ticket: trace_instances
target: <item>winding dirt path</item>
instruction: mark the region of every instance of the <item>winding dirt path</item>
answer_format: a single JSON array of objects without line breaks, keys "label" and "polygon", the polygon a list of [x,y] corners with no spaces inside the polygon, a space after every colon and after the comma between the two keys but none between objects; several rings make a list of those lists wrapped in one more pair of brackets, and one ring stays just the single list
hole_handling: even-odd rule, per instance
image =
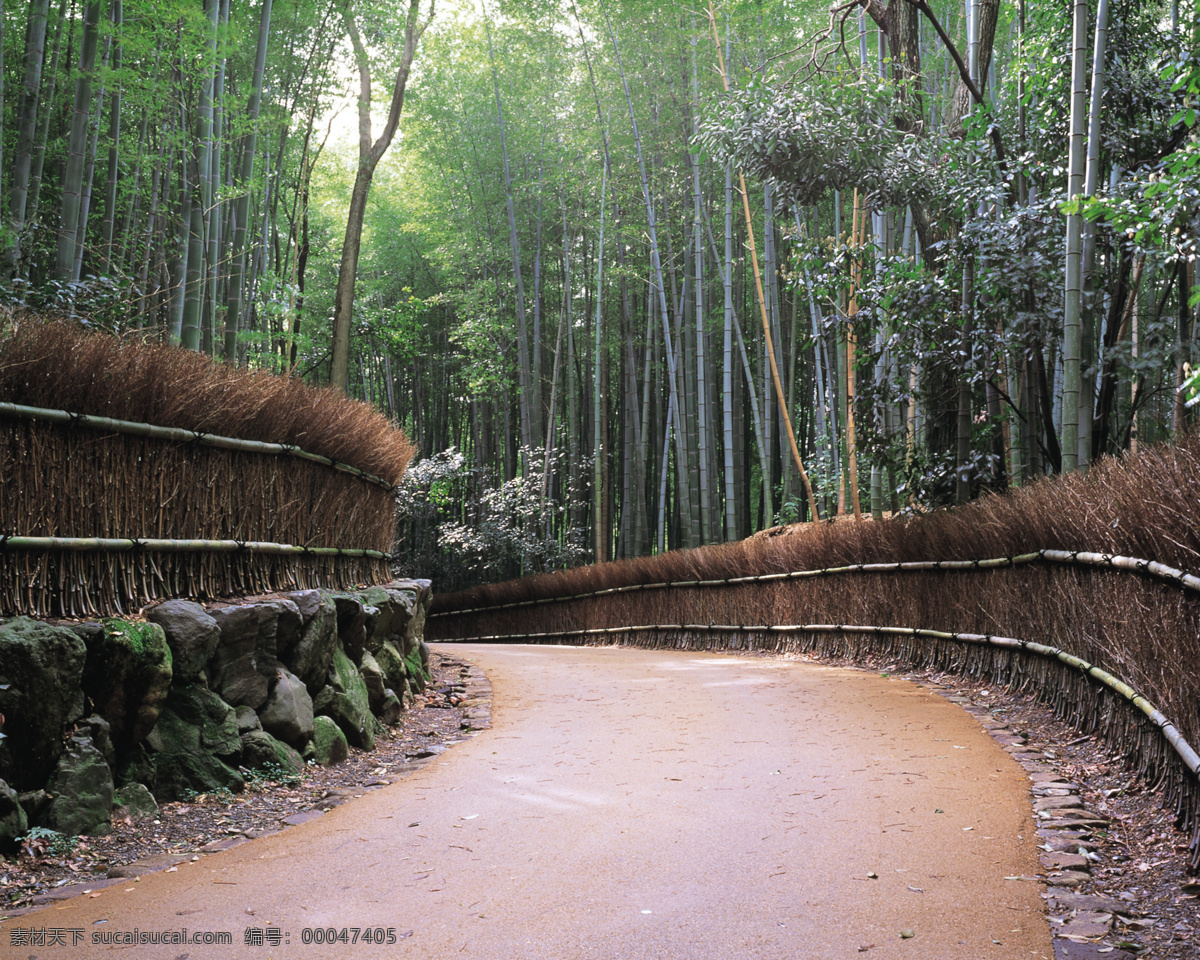
[{"label": "winding dirt path", "polygon": [[[292,830],[9,921],[0,956],[27,958],[363,958],[382,957],[577,960],[720,958],[975,960],[1046,960],[1054,956],[1038,883],[1013,878],[1038,872],[1027,779],[1021,769],[963,710],[907,681],[812,664],[633,649],[453,645],[453,652],[484,667],[494,688],[493,727],[398,782]],[[174,931],[231,933],[233,945],[107,945],[93,942],[93,934]],[[9,941],[14,925],[65,931],[65,945],[17,947]],[[324,929],[383,929],[385,942],[303,943]]]}]

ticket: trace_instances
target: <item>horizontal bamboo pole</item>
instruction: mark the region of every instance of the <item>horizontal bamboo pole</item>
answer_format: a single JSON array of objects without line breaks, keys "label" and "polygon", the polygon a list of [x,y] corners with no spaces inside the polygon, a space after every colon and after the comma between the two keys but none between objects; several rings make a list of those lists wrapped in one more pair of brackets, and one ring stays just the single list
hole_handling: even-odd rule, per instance
[{"label": "horizontal bamboo pole", "polygon": [[125,552],[145,550],[170,553],[187,552],[227,553],[242,552],[265,554],[341,557],[358,557],[391,561],[392,555],[381,551],[365,549],[328,547],[310,547],[261,541],[131,538],[33,537],[0,534],[0,550],[104,552]]},{"label": "horizontal bamboo pole", "polygon": [[198,443],[205,446],[263,455],[288,456],[321,464],[351,475],[394,493],[398,488],[385,480],[353,466],[325,456],[306,451],[298,446],[240,439],[179,428],[160,426],[72,412],[19,405],[8,402],[0,402],[0,416],[88,427],[94,429],[172,441]]},{"label": "horizontal bamboo pole", "polygon": [[1041,561],[1106,567],[1118,570],[1141,573],[1172,582],[1185,589],[1200,592],[1200,577],[1155,561],[1118,555],[1079,551],[1044,549],[1015,556],[973,560],[951,561],[944,560],[854,564],[843,566],[711,580],[676,581],[629,585],[569,596],[551,597],[457,610],[444,610],[431,613],[430,618],[463,615],[531,606],[545,603],[574,601],[628,592],[672,588],[701,588],[793,580],[852,573],[989,570],[1031,564]]},{"label": "horizontal bamboo pole", "polygon": [[1175,726],[1149,701],[1128,684],[1111,674],[1056,647],[1019,639],[970,633],[949,632],[907,627],[833,624],[762,625],[666,624],[583,629],[545,633],[482,636],[443,641],[447,643],[513,643],[628,634],[640,632],[743,633],[785,634],[790,633],[853,633],[902,636],[949,641],[1025,651],[1049,659],[1054,659],[1085,674],[1134,706],[1158,729],[1193,775],[1200,775],[1200,757]]}]

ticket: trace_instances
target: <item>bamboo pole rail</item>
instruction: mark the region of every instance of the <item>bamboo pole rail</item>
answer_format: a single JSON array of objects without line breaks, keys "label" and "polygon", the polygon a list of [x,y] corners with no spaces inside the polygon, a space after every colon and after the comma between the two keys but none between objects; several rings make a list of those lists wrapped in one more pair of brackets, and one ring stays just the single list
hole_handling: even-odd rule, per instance
[{"label": "bamboo pole rail", "polygon": [[392,561],[392,555],[383,551],[355,548],[315,547],[259,541],[141,538],[36,537],[0,534],[0,550],[100,552],[127,552],[144,550],[169,553],[195,552],[212,553],[228,553],[239,552],[280,555],[299,555],[329,557],[354,557]]},{"label": "bamboo pole rail", "polygon": [[93,429],[170,441],[193,443],[216,448],[273,456],[286,456],[314,462],[357,477],[365,482],[379,486],[391,493],[396,492],[396,486],[381,478],[353,466],[322,455],[309,452],[293,445],[241,439],[179,428],[160,426],[67,411],[21,405],[9,402],[0,402],[0,416],[85,427]]},{"label": "bamboo pole rail", "polygon": [[919,561],[853,564],[841,566],[721,579],[670,581],[620,586],[576,595],[544,598],[456,610],[443,610],[429,614],[430,618],[454,616],[572,601],[630,592],[671,588],[704,588],[803,579],[852,573],[990,570],[1044,562],[1101,567],[1143,574],[1172,583],[1184,589],[1200,592],[1200,577],[1156,561],[1119,555],[1070,550],[1043,549],[1023,554],[989,559]]}]

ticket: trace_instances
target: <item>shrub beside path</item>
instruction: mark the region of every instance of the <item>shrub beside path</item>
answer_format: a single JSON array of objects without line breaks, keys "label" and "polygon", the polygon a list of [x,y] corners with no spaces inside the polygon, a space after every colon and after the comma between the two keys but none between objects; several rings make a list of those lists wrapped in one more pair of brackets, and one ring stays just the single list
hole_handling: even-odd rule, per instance
[{"label": "shrub beside path", "polygon": [[[27,926],[86,931],[78,956],[164,957],[300,957],[759,958],[976,960],[1054,957],[1039,884],[1031,879],[1039,870],[1028,778],[970,715],[911,682],[809,663],[626,649],[454,646],[454,653],[482,665],[494,686],[493,726],[405,779],[293,829],[18,918]],[[93,932],[175,930],[232,932],[232,946],[93,946]],[[304,943],[329,929],[393,929],[398,943]],[[246,940],[273,929],[285,940],[281,948]]]}]

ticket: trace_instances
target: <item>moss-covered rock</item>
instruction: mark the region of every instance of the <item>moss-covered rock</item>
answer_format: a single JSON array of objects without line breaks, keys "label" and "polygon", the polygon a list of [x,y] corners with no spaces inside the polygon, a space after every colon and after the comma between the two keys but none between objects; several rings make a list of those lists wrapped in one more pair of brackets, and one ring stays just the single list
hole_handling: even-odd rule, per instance
[{"label": "moss-covered rock", "polygon": [[330,717],[336,722],[352,745],[368,750],[374,749],[375,725],[370,709],[368,692],[362,677],[339,644],[333,652],[327,678],[327,683],[313,700],[314,713]]},{"label": "moss-covered rock", "polygon": [[274,737],[264,729],[245,734],[242,738],[243,748],[243,766],[250,769],[277,771],[286,775],[297,775],[304,771],[305,764],[300,754],[292,747]]},{"label": "moss-covered rock", "polygon": [[18,791],[41,788],[62,754],[64,727],[84,714],[84,697],[81,683],[87,656],[86,645],[72,630],[21,617],[0,624],[0,713],[4,718],[4,737],[0,739],[0,777]]},{"label": "moss-covered rock", "polygon": [[238,793],[244,786],[244,779],[230,764],[240,762],[242,743],[235,710],[213,692],[197,683],[172,689],[155,727],[145,742],[154,754],[155,775],[154,786],[156,795],[161,799],[176,799],[189,793],[210,793],[223,789]]},{"label": "moss-covered rock", "polygon": [[114,786],[112,771],[101,752],[93,745],[89,737],[77,736],[71,738],[64,753],[59,759],[54,773],[47,784],[47,792],[53,797],[42,818],[42,824],[68,836],[99,834],[107,832],[113,804]]},{"label": "moss-covered rock", "polygon": [[353,663],[358,664],[363,653],[367,632],[367,618],[364,606],[360,598],[352,594],[332,594],[337,614],[337,634],[343,650]]},{"label": "moss-covered rock", "polygon": [[258,713],[262,728],[277,738],[300,748],[311,737],[314,716],[312,699],[305,685],[298,677],[281,667],[277,672],[274,686],[268,699]]},{"label": "moss-covered rock", "polygon": [[236,711],[212,691],[198,684],[173,688],[162,711],[158,723],[147,740],[148,746],[158,754],[201,751],[227,758],[237,758],[240,754],[241,744]]},{"label": "moss-covered rock", "polygon": [[210,612],[220,630],[220,640],[208,668],[210,684],[228,703],[259,708],[266,700],[283,652],[294,645],[300,636],[303,618],[296,604],[291,599],[279,599],[218,608]]},{"label": "moss-covered rock", "polygon": [[405,664],[409,685],[416,692],[423,692],[429,680],[429,675],[423,662],[418,648],[413,650],[411,654],[405,657]]},{"label": "moss-covered rock", "polygon": [[371,711],[378,716],[384,700],[388,686],[384,673],[373,655],[367,651],[363,651],[362,661],[359,665],[359,672],[362,677],[368,693],[368,700]]},{"label": "moss-covered rock", "polygon": [[413,612],[411,598],[401,591],[390,587],[376,586],[360,592],[358,596],[365,607],[371,608],[376,612],[369,619],[369,627],[365,641],[366,648],[375,655],[384,642],[390,641],[402,645],[404,634]]},{"label": "moss-covered rock", "polygon": [[156,774],[155,793],[163,801],[185,799],[195,794],[227,792],[238,793],[244,789],[244,779],[238,771],[214,755],[206,753],[187,754],[171,753],[156,757]]},{"label": "moss-covered rock", "polygon": [[136,782],[146,784],[154,784],[156,780],[156,772],[157,766],[155,754],[147,748],[147,743],[138,744],[119,759],[115,772],[115,781],[118,786]]},{"label": "moss-covered rock", "polygon": [[114,816],[125,817],[136,820],[156,818],[160,812],[159,807],[154,797],[144,784],[137,782],[131,782],[117,789],[114,793],[113,801],[114,805]]},{"label": "moss-covered rock", "polygon": [[28,831],[28,821],[24,810],[19,802],[18,794],[4,781],[0,779],[0,854],[11,854],[18,849],[20,840]]},{"label": "moss-covered rock", "polygon": [[382,644],[374,655],[375,660],[383,672],[387,686],[396,691],[400,691],[406,685],[407,669],[403,658],[396,646],[389,641]]},{"label": "moss-covered rock", "polygon": [[415,580],[407,582],[401,591],[412,598],[412,616],[406,625],[403,645],[401,649],[406,658],[412,654],[423,637],[425,620],[432,600],[432,594],[429,580]]},{"label": "moss-covered rock", "polygon": [[221,636],[217,623],[199,603],[187,600],[170,600],[146,610],[146,618],[162,627],[172,654],[173,683],[180,684],[195,682],[215,652]]},{"label": "moss-covered rock", "polygon": [[314,720],[313,736],[304,752],[304,758],[313,760],[324,767],[345,761],[349,754],[349,746],[346,738],[334,720],[326,716],[317,716]]},{"label": "moss-covered rock", "polygon": [[87,630],[83,636],[87,649],[87,660],[83,680],[84,693],[93,701],[97,712],[110,724],[113,743],[119,754],[143,739],[155,725],[172,680],[172,657],[163,628],[156,624],[107,619],[100,622],[97,629]]},{"label": "moss-covered rock", "polygon": [[304,682],[311,696],[315,697],[318,691],[325,685],[334,649],[337,643],[337,616],[335,604],[329,597],[323,597],[312,617],[307,622],[299,639],[294,646],[283,653],[282,660],[289,670]]},{"label": "moss-covered rock", "polygon": [[252,708],[242,705],[235,707],[235,712],[239,735],[243,736],[251,731],[264,729],[256,711]]}]

